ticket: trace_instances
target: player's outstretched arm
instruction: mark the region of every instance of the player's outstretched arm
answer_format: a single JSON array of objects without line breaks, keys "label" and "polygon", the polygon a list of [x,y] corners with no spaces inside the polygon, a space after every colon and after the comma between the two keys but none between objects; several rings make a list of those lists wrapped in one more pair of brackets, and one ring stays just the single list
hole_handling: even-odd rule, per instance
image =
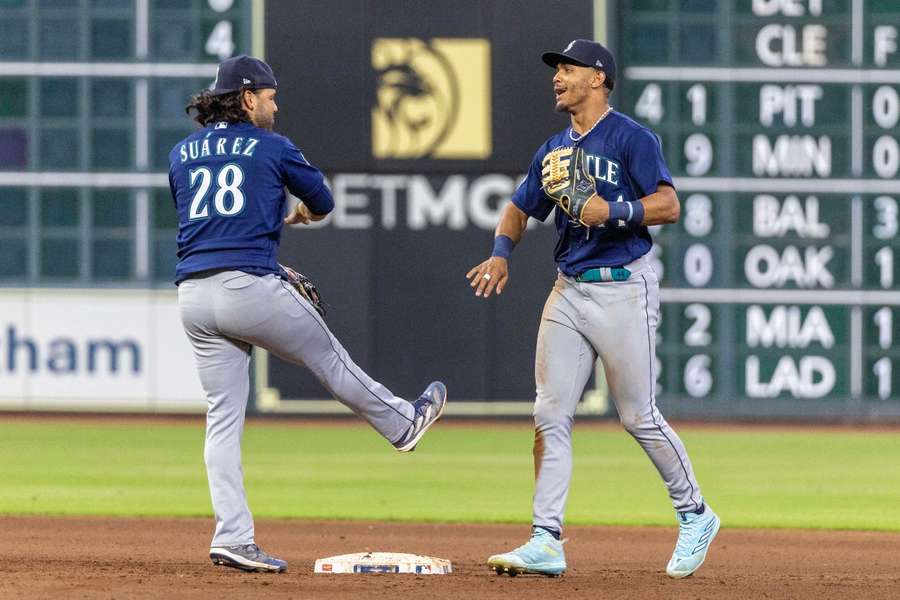
[{"label": "player's outstretched arm", "polygon": [[495,239],[494,250],[491,257],[471,269],[466,276],[470,281],[470,286],[476,288],[475,295],[487,298],[495,290],[497,295],[501,294],[509,278],[508,267],[508,256],[512,249],[520,240],[527,225],[528,215],[510,201],[504,209],[495,232]]}]

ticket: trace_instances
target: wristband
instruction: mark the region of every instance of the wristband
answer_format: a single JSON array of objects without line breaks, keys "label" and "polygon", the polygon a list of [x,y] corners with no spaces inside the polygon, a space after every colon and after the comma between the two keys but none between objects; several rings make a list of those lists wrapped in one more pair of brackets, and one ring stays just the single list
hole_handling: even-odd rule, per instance
[{"label": "wristband", "polygon": [[624,221],[630,225],[639,225],[643,222],[644,216],[644,205],[639,201],[632,201],[628,202],[609,202],[609,221],[620,220]]},{"label": "wristband", "polygon": [[500,258],[508,259],[514,247],[514,243],[510,237],[501,234],[494,238],[494,243],[492,252],[492,256],[502,257]]}]

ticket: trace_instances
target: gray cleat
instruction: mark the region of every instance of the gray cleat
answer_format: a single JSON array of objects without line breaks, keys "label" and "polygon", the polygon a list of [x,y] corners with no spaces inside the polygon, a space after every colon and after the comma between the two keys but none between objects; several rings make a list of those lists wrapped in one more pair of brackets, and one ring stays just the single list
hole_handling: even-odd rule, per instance
[{"label": "gray cleat", "polygon": [[269,555],[263,551],[255,544],[210,548],[210,557],[214,565],[231,567],[251,572],[283,572],[287,570],[287,562]]},{"label": "gray cleat", "polygon": [[447,387],[441,382],[437,381],[431,383],[417,400],[413,404],[415,412],[414,418],[409,428],[399,440],[393,443],[394,447],[400,452],[409,452],[414,451],[418,442],[431,425],[441,417],[447,400]]}]

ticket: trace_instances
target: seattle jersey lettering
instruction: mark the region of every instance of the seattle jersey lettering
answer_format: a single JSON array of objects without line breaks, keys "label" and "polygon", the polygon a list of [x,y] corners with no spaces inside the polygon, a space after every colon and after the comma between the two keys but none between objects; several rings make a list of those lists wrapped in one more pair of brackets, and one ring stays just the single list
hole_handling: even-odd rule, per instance
[{"label": "seattle jersey lettering", "polygon": [[619,163],[606,157],[586,154],[585,159],[587,169],[590,175],[594,177],[595,181],[598,185],[602,182],[608,183],[615,186],[619,186],[619,175],[621,168]]}]

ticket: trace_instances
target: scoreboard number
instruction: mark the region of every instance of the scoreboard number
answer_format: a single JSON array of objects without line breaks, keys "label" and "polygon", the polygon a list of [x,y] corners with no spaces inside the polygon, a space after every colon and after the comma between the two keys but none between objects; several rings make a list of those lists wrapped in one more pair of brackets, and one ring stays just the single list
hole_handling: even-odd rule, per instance
[{"label": "scoreboard number", "polygon": [[655,83],[651,83],[645,86],[636,103],[635,108],[635,114],[639,117],[654,125],[659,123],[662,119],[664,112],[661,87]]},{"label": "scoreboard number", "polygon": [[886,246],[879,249],[875,254],[874,259],[880,270],[879,282],[882,288],[891,288],[893,284],[894,261],[893,248]]},{"label": "scoreboard number", "polygon": [[712,338],[709,332],[709,328],[711,321],[711,312],[708,306],[698,303],[694,303],[686,306],[684,310],[684,316],[692,321],[684,335],[684,343],[689,346],[707,346],[712,342]]},{"label": "scoreboard number", "polygon": [[879,347],[885,350],[890,349],[892,345],[893,325],[892,312],[889,307],[882,307],[873,315],[873,320],[878,330]]},{"label": "scoreboard number", "polygon": [[711,360],[708,354],[693,355],[685,364],[684,381],[685,389],[690,396],[698,398],[707,396],[712,389],[713,381],[713,377],[710,368]]},{"label": "scoreboard number", "polygon": [[702,133],[694,133],[687,137],[684,144],[684,155],[687,162],[685,170],[690,176],[701,176],[706,174],[711,168],[713,159],[713,146],[708,136]]},{"label": "scoreboard number", "polygon": [[891,395],[892,361],[887,357],[882,357],[873,365],[873,372],[877,378],[878,382],[877,388],[879,400],[887,400]]},{"label": "scoreboard number", "polygon": [[872,107],[873,116],[878,126],[885,129],[890,129],[896,126],[900,117],[900,99],[896,90],[889,86],[880,86],[875,92],[873,96]]},{"label": "scoreboard number", "polygon": [[894,198],[887,196],[880,196],[875,199],[874,203],[877,213],[878,222],[873,228],[873,235],[878,239],[883,240],[892,238],[898,234],[898,203]]},{"label": "scoreboard number", "polygon": [[714,225],[712,213],[712,202],[708,195],[697,193],[689,195],[685,203],[685,210],[684,227],[689,234],[694,237],[703,237],[709,234]]},{"label": "scoreboard number", "polygon": [[706,87],[698,83],[690,87],[686,94],[688,100],[691,104],[692,108],[691,113],[691,118],[694,125],[699,126],[706,124],[706,112],[707,98]]}]

